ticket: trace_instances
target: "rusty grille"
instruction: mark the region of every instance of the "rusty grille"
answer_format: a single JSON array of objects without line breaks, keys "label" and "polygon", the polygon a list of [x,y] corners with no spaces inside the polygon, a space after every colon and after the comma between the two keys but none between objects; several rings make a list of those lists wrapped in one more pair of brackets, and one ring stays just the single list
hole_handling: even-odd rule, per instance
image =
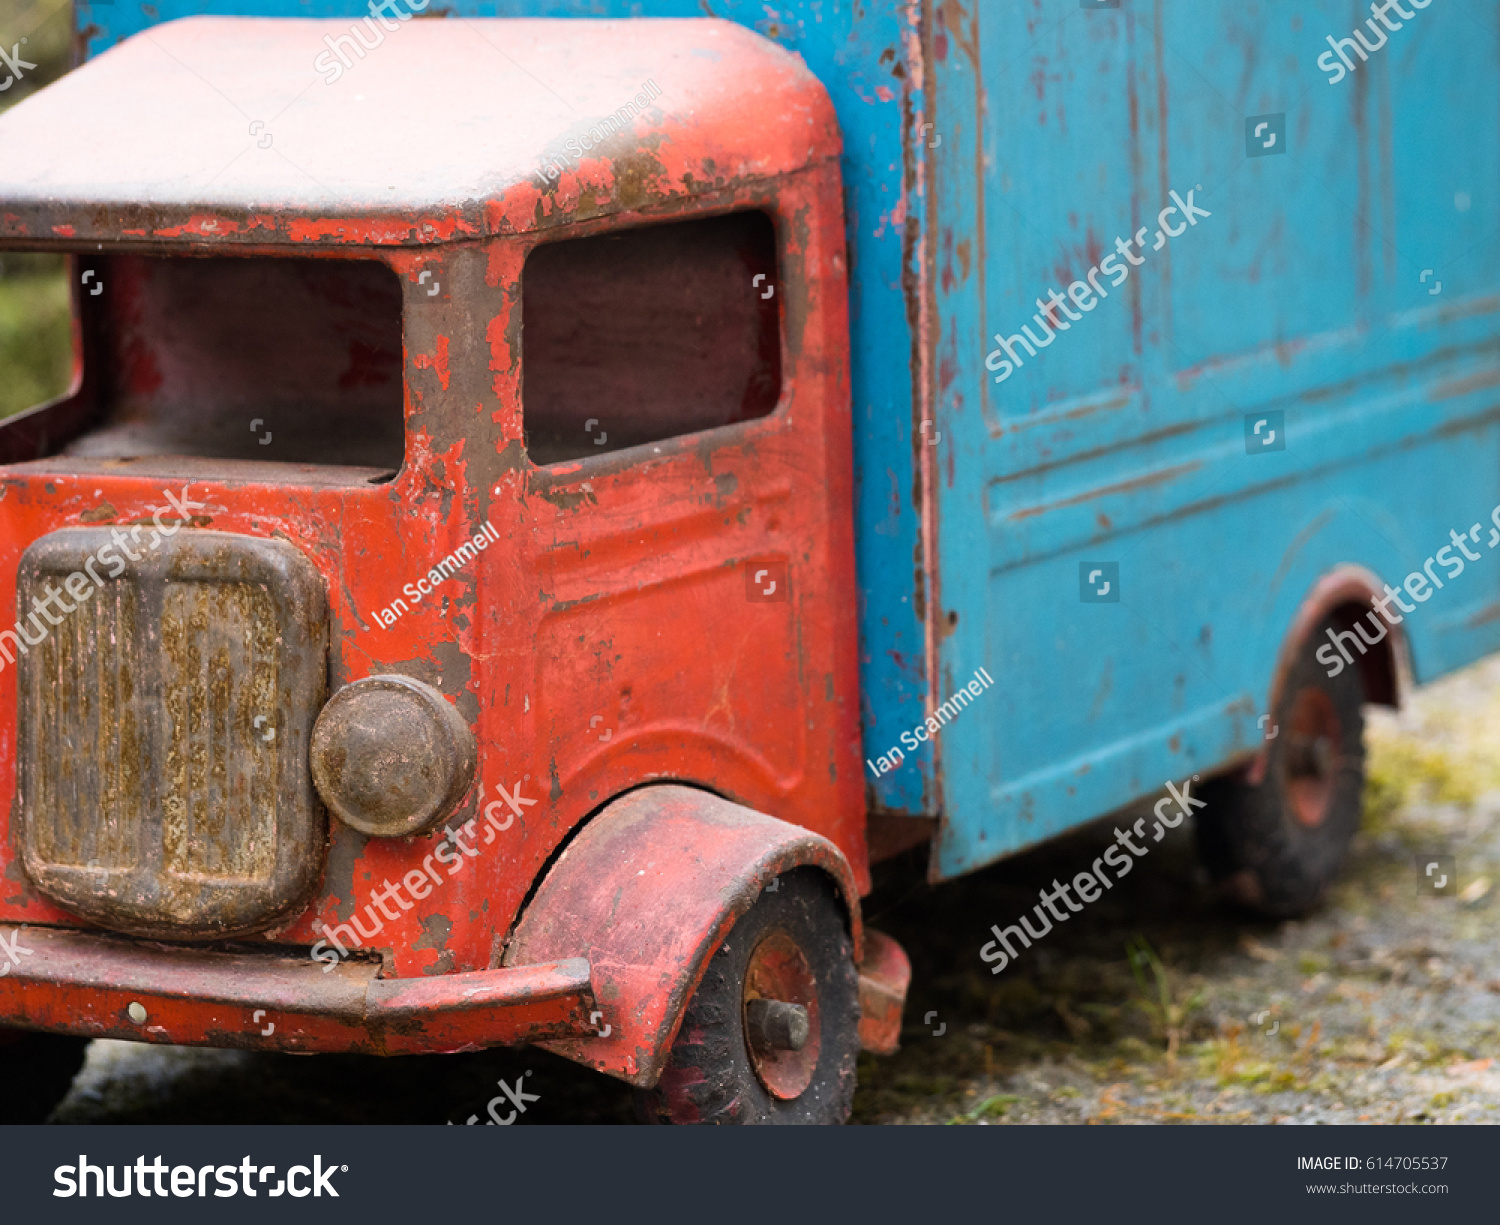
[{"label": "rusty grille", "polygon": [[[255,713],[273,710],[277,688],[278,655],[275,610],[269,595],[246,584],[191,583],[171,585],[166,594],[162,629],[165,703],[169,732],[164,765],[164,864],[173,877],[265,879],[274,867],[276,742],[255,734]],[[248,747],[236,733],[248,721],[252,731]]]},{"label": "rusty grille", "polygon": [[[322,868],[324,825],[307,769],[307,739],[326,692],[327,614],[322,582],[306,558],[284,542],[181,529],[86,596],[36,643],[42,617],[29,624],[19,660],[18,763],[23,861],[37,888],[66,908],[103,925],[139,934],[195,939],[236,935],[263,928],[302,903]],[[110,529],[61,530],[34,543],[22,559],[17,588],[18,619],[85,567],[110,541]]]}]

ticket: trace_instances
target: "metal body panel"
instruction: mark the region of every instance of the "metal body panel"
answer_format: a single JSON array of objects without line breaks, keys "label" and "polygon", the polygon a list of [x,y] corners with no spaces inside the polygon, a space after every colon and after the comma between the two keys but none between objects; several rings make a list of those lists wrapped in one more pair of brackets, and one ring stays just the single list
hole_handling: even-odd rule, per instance
[{"label": "metal body panel", "polygon": [[[1299,632],[1332,574],[1353,566],[1397,587],[1459,531],[1483,524],[1473,547],[1484,557],[1500,487],[1500,348],[1496,198],[1472,185],[1492,179],[1500,147],[1470,125],[1499,102],[1489,45],[1462,32],[1469,18],[1427,10],[1335,89],[1314,65],[1326,32],[1346,33],[1350,10],[1332,2],[1277,7],[1275,20],[1248,26],[1233,5],[1069,13],[1058,25],[1030,25],[1032,5],[999,1],[944,4],[931,14],[933,116],[945,140],[933,159],[933,253],[944,370],[935,398],[946,451],[935,493],[943,608],[958,621],[941,646],[941,697],[985,666],[997,690],[942,731],[940,781],[944,818],[935,875],[964,872],[1182,779],[1259,753],[1284,643]],[[1429,679],[1500,647],[1500,569],[1488,558],[1428,595],[1399,629],[1418,679]],[[1063,294],[1144,227],[1144,246],[1111,296],[1079,295],[1045,347],[998,346],[1025,325],[1052,288]],[[1247,157],[1248,117],[1282,114],[1284,155]],[[1118,564],[1119,603],[1083,602],[1080,564]],[[1281,446],[1252,454],[1246,436],[1259,419],[1281,430]],[[1158,215],[1176,192],[1212,216]],[[991,352],[1023,359],[1007,373]]]},{"label": "metal body panel", "polygon": [[[918,3],[774,10],[752,0],[454,0],[442,9],[448,18],[472,25],[475,18],[721,18],[743,25],[800,57],[828,92],[844,137],[842,155],[849,285],[857,533],[860,696],[866,738],[887,743],[922,717],[929,695],[928,570],[921,522],[925,456],[918,422],[930,416],[927,350],[918,342],[928,325],[929,262],[923,257],[928,145],[938,138],[923,126],[926,84],[921,8]],[[79,54],[94,57],[134,34],[183,17],[214,14],[341,19],[338,33],[356,22],[372,49],[328,87],[309,61],[296,87],[327,94],[361,92],[383,57],[398,75],[422,62],[402,40],[428,22],[415,21],[388,32],[361,23],[371,15],[365,0],[164,0],[147,8],[76,1]],[[522,86],[584,129],[628,100],[640,82],[624,73],[625,97],[597,86],[616,79],[621,64],[609,53],[538,81],[525,75],[536,66],[502,38],[482,49],[510,88]],[[930,758],[925,751],[910,757],[907,770],[865,780],[870,806],[892,812],[936,812]],[[202,105],[215,107],[228,133],[245,132],[221,160],[275,156],[248,129],[256,119],[269,124],[282,104],[259,106],[259,95],[233,96],[239,115],[205,85]],[[734,124],[753,147],[783,104],[762,79],[730,99]],[[416,165],[407,146],[391,142],[406,167],[392,182],[402,191]],[[197,181],[206,185],[220,164],[200,171]],[[661,105],[675,104],[660,77]],[[404,103],[423,91],[404,86]],[[425,149],[433,133],[428,128],[418,143]],[[427,114],[430,99],[411,113]]]},{"label": "metal body panel", "polygon": [[[0,237],[63,240],[205,241],[214,244],[290,242],[301,248],[432,244],[538,229],[703,195],[704,186],[776,177],[838,150],[825,90],[797,59],[727,21],[591,21],[566,27],[547,21],[412,22],[399,56],[370,56],[357,62],[349,80],[325,87],[312,67],[347,22],[207,16],[177,21],[114,48],[6,115],[5,154],[27,168],[7,178]],[[263,146],[230,119],[236,108],[264,113],[276,126]],[[752,142],[737,139],[739,109],[759,95],[770,99]],[[627,120],[595,142],[588,117],[611,116],[628,106]],[[580,173],[585,162],[611,161],[608,183]],[[463,116],[436,140],[430,114]],[[571,102],[545,86],[538,77],[568,80]],[[569,167],[557,181],[544,175],[560,158]],[[571,137],[591,156],[575,158],[566,146]],[[75,133],[65,147],[54,139],[59,129]]]},{"label": "metal body panel", "polygon": [[867,928],[865,932],[865,953],[860,970],[860,1037],[862,1049],[881,1055],[893,1054],[898,1050],[904,1005],[911,978],[911,965],[906,953],[896,941],[876,930]]}]

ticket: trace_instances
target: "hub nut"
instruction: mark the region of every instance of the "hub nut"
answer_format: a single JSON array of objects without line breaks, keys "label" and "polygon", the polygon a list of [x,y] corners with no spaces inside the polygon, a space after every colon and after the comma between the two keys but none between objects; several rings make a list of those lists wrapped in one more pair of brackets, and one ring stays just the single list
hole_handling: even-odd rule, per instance
[{"label": "hub nut", "polygon": [[745,1019],[747,1035],[752,1046],[759,1052],[798,1051],[807,1043],[810,1033],[808,1010],[802,1005],[767,999],[751,999],[745,1005]]}]

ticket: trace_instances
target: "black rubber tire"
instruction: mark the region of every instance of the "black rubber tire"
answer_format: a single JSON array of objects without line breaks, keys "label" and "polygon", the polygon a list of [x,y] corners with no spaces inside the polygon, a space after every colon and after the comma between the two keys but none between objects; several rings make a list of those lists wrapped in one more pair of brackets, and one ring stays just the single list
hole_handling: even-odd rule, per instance
[{"label": "black rubber tire", "polygon": [[[1211,876],[1236,903],[1271,918],[1302,917],[1319,905],[1347,859],[1350,844],[1361,822],[1365,777],[1363,687],[1358,666],[1346,666],[1332,679],[1313,653],[1327,641],[1324,624],[1312,633],[1290,670],[1272,722],[1279,732],[1270,743],[1263,782],[1252,786],[1244,771],[1207,782],[1200,794],[1208,806],[1196,813],[1195,826],[1200,857]],[[1339,723],[1336,745],[1325,768],[1333,783],[1324,818],[1311,828],[1296,820],[1289,791],[1289,763],[1309,750],[1290,733],[1295,696],[1311,687],[1325,694]]]},{"label": "black rubber tire", "polygon": [[[798,869],[781,876],[775,891],[767,890],[735,925],[710,962],[686,1012],[661,1079],[654,1088],[636,1092],[637,1115],[646,1123],[761,1124],[843,1124],[850,1114],[856,1080],[860,1020],[858,978],[845,912],[825,874],[813,869]],[[745,976],[752,952],[766,935],[779,929],[794,939],[815,979],[821,1034],[817,1063],[808,1087],[795,1099],[782,1101],[765,1090],[752,1067],[744,1027],[742,1002]]]},{"label": "black rubber tire", "polygon": [[0,1124],[42,1124],[67,1094],[75,1076],[83,1064],[89,1039],[48,1033],[27,1033],[12,1041],[12,1031],[5,1031],[0,1037]]}]

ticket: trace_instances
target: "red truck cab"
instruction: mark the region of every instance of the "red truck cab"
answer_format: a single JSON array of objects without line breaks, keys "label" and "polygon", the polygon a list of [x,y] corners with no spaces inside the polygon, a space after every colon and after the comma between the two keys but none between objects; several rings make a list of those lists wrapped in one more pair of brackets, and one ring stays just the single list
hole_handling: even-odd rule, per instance
[{"label": "red truck cab", "polygon": [[16,605],[15,631],[0,627],[0,800],[0,936],[26,948],[0,983],[1,1061],[26,1059],[23,1032],[298,1051],[435,1052],[534,1041],[638,1086],[648,1115],[663,1119],[841,1118],[848,1111],[857,1048],[893,1049],[907,973],[899,948],[861,925],[858,897],[869,889],[857,693],[845,251],[836,120],[823,88],[795,57],[727,21],[409,21],[356,57],[346,22],[192,18],[124,42],[0,118],[0,249],[68,252],[75,272],[77,374],[70,395],[0,424],[0,606]]}]

